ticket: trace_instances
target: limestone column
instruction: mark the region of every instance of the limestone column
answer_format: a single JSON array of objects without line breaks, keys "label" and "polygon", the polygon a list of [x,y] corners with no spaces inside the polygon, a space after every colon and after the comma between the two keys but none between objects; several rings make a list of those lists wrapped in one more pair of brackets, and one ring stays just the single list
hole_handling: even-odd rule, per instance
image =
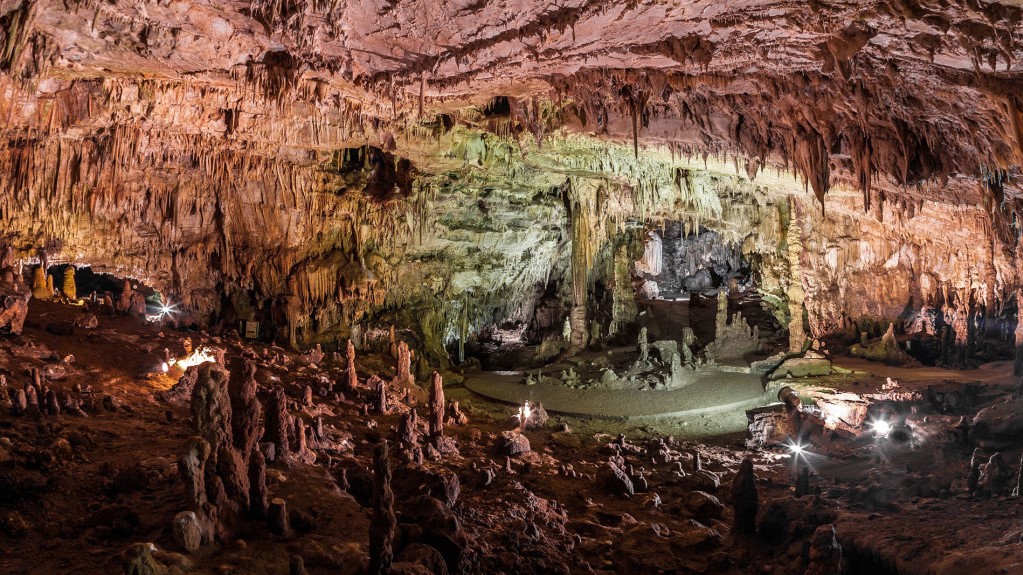
[{"label": "limestone column", "polygon": [[1014,334],[1015,336],[1015,352],[1014,367],[1013,371],[1014,375],[1018,377],[1023,376],[1023,308],[1023,288],[1018,288],[1016,292],[1017,310],[1018,319]]},{"label": "limestone column", "polygon": [[800,261],[802,250],[802,243],[800,229],[798,223],[797,205],[793,197],[789,197],[789,217],[786,235],[788,270],[788,284],[786,290],[790,317],[789,324],[789,352],[801,353],[806,337],[803,320],[803,311],[805,295],[802,285],[802,279]]},{"label": "limestone column", "polygon": [[716,341],[723,341],[725,337],[727,329],[728,309],[728,295],[727,286],[722,286],[717,297],[717,306],[715,332]]},{"label": "limestone column", "polygon": [[[613,275],[614,281],[612,293],[613,302],[612,321],[608,332],[609,336],[617,333],[624,327],[635,320],[638,311],[635,299],[635,295],[631,282],[631,268],[632,260],[630,256],[628,243],[624,242],[616,250],[613,263]],[[660,263],[658,254],[658,264]]]},{"label": "limestone column", "polygon": [[571,355],[583,350],[588,342],[587,300],[588,286],[588,276],[591,258],[589,255],[592,249],[590,231],[585,212],[585,208],[577,201],[572,201],[569,215],[572,234],[571,263],[572,295],[572,305],[569,316],[569,321],[571,332],[567,353]]}]

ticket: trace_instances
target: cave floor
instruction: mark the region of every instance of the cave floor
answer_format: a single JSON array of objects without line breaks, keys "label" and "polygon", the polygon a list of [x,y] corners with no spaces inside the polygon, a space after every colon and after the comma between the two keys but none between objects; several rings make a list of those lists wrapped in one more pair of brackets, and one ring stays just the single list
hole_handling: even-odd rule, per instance
[{"label": "cave floor", "polygon": [[[166,330],[129,318],[100,316],[100,328],[62,337],[44,330],[47,323],[74,318],[79,309],[34,301],[24,335],[0,339],[0,369],[11,386],[22,386],[29,366],[51,371],[50,387],[87,400],[87,415],[15,416],[0,412],[0,572],[14,575],[119,573],[120,554],[131,542],[153,541],[170,573],[286,574],[290,555],[301,554],[309,574],[360,573],[365,568],[370,512],[358,479],[366,476],[374,444],[397,425],[403,406],[395,394],[392,414],[364,413],[369,392],[349,398],[315,397],[313,406],[301,405],[302,389],[343,378],[343,367],[327,360],[317,368],[279,348]],[[466,540],[461,573],[637,573],[652,572],[786,575],[805,571],[810,532],[820,522],[834,522],[847,559],[845,573],[1023,573],[1020,498],[976,498],[963,489],[970,449],[940,442],[941,434],[957,416],[919,413],[918,424],[934,428],[933,440],[902,448],[842,439],[815,456],[812,496],[792,497],[796,468],[786,452],[744,450],[744,411],[624,421],[554,414],[548,428],[525,432],[533,451],[506,461],[491,449],[499,433],[512,427],[513,406],[478,396],[455,382],[446,391],[449,400],[459,400],[470,421],[467,425],[447,427],[460,453],[423,462],[428,473],[451,473],[459,478],[462,492],[451,509]],[[187,555],[175,542],[170,525],[186,500],[176,462],[192,432],[189,405],[159,398],[174,379],[153,372],[167,347],[180,356],[182,336],[226,348],[229,365],[243,355],[279,358],[259,361],[259,386],[284,385],[296,415],[308,421],[322,416],[326,435],[313,465],[276,463],[267,470],[271,496],[285,498],[300,527],[291,538],[275,536],[259,521],[236,524],[231,541]],[[895,368],[840,358],[838,364],[858,370],[854,376],[803,380],[795,383],[863,394],[880,390],[886,376],[896,378],[905,389],[921,389],[934,382],[981,383],[987,390],[982,407],[1005,396],[1012,384],[1005,361],[969,371]],[[746,542],[729,535],[732,516],[728,487],[742,458],[754,459],[761,501],[761,522],[783,519],[783,533],[762,527],[760,539]],[[627,498],[611,494],[595,479],[619,433],[626,435],[625,459],[647,478],[649,490]],[[393,375],[390,357],[359,355],[360,378]],[[675,474],[678,464],[693,478],[692,455],[698,453],[717,484],[699,485]],[[665,438],[673,455],[670,462],[653,462],[644,447],[653,438]],[[395,484],[399,510],[420,487]],[[351,485],[346,493],[336,482],[340,468],[346,468]],[[118,398],[113,412],[99,406],[103,394]],[[708,504],[697,488],[717,496],[721,507]],[[1019,445],[1005,452],[1014,473]],[[488,485],[479,480],[484,468],[496,473]],[[394,477],[405,477],[404,463]]]}]

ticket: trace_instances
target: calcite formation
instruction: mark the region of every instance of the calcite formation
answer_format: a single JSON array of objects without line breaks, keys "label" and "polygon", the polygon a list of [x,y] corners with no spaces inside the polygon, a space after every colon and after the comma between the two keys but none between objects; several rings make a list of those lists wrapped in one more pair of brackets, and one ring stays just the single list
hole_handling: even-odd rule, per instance
[{"label": "calcite formation", "polygon": [[0,329],[15,335],[21,334],[28,311],[28,306],[31,294],[27,286],[18,277],[11,274],[0,279]]},{"label": "calcite formation", "polygon": [[[0,115],[6,119],[0,145],[0,213],[18,257],[47,265],[68,262],[132,276],[166,293],[201,322],[230,324],[254,310],[279,338],[296,346],[360,333],[391,305],[419,311],[393,319],[419,333],[427,356],[446,357],[445,346],[485,331],[499,321],[531,322],[545,283],[560,290],[570,313],[573,351],[619,324],[616,316],[595,329],[589,294],[611,267],[602,263],[626,221],[650,224],[681,220],[720,231],[739,204],[762,211],[765,192],[812,190],[816,198],[784,213],[774,241],[789,235],[788,253],[755,249],[744,235],[733,238],[766,267],[775,258],[789,261],[780,283],[788,311],[780,311],[798,336],[803,288],[811,333],[821,336],[844,315],[855,322],[883,313],[855,291],[881,285],[934,304],[956,329],[949,361],[965,362],[975,346],[965,326],[1000,309],[1004,293],[1019,283],[1015,269],[1020,209],[1018,172],[1023,155],[1018,42],[1023,9],[1011,2],[793,2],[700,2],[438,3],[424,0],[347,5],[318,2],[230,4],[17,0],[0,6]],[[836,256],[882,272],[881,282],[853,277],[832,297]],[[945,266],[936,258],[970,249],[989,265],[966,282],[955,257]],[[837,253],[809,229],[856,234]],[[937,221],[963,231],[950,237],[934,232]],[[893,276],[914,266],[912,282]]]},{"label": "calcite formation", "polygon": [[[303,574],[362,568],[372,573],[835,572],[850,561],[877,560],[852,569],[910,573],[905,560],[932,554],[1003,569],[1020,534],[996,507],[1019,488],[1020,394],[998,377],[1023,374],[1023,7],[1018,0],[559,0],[249,0],[0,0],[0,475],[1,531],[28,544],[8,546],[19,570],[36,554],[45,570],[64,568],[86,547],[94,558],[121,556],[127,574],[248,569]],[[646,429],[641,444],[627,440],[622,422],[567,421],[586,392],[613,418],[627,397],[660,409],[666,393],[680,403],[698,390],[736,411],[732,389],[752,381],[751,402],[784,401],[748,412],[753,452],[686,444]],[[947,389],[932,382],[902,391],[861,369],[863,359],[880,371],[942,365],[976,376],[984,394]],[[512,405],[476,407],[472,378],[532,383]],[[989,518],[967,538],[940,532],[937,516]],[[722,432],[739,411],[676,427],[688,433]],[[838,392],[803,406],[797,394],[810,379]],[[876,543],[877,524],[892,525],[901,538]],[[811,477],[809,449],[832,452]],[[953,572],[936,557],[913,569]],[[854,486],[844,465],[852,453],[858,462]]]}]

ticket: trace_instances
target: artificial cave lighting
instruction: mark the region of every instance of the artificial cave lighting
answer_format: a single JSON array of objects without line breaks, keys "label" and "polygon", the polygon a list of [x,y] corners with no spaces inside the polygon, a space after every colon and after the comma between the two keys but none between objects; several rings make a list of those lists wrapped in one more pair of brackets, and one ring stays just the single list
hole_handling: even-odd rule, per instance
[{"label": "artificial cave lighting", "polygon": [[790,443],[786,446],[787,448],[794,458],[798,458],[803,457],[806,452],[806,447],[801,443],[795,441]]},{"label": "artificial cave lighting", "polygon": [[212,349],[207,347],[200,347],[186,357],[168,362],[172,366],[177,366],[184,370],[190,367],[210,362],[216,362],[217,358]]},{"label": "artificial cave lighting", "polygon": [[878,420],[870,423],[871,427],[875,436],[880,437],[887,437],[892,430],[892,427],[890,423],[884,420]]},{"label": "artificial cave lighting", "polygon": [[61,573],[318,575],[342,571],[441,575],[659,573],[725,575],[997,574],[1021,571],[1023,464],[1023,7],[1018,0],[534,1],[6,0],[0,3],[0,489],[0,573]]}]

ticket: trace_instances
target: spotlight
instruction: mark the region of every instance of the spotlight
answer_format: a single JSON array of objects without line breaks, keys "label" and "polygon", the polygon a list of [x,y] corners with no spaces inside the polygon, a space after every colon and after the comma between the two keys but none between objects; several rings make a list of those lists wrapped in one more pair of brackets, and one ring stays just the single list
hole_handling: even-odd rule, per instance
[{"label": "spotlight", "polygon": [[881,420],[877,420],[870,423],[871,426],[875,435],[879,437],[887,437],[892,430],[892,426],[887,421]]},{"label": "spotlight", "polygon": [[805,452],[805,448],[802,444],[793,442],[794,443],[788,443],[786,447],[794,457],[799,457],[803,456]]}]

